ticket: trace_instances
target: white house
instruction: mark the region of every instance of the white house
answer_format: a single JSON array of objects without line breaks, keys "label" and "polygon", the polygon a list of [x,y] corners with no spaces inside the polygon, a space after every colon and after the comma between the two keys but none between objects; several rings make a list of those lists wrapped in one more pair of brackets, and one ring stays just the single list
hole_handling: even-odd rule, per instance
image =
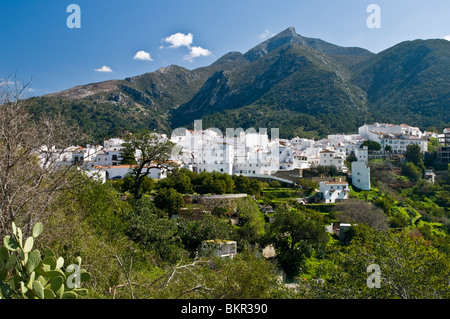
[{"label": "white house", "polygon": [[392,124],[382,123],[376,123],[372,124],[365,124],[358,129],[359,135],[364,138],[369,139],[370,137],[370,133],[372,132],[376,132],[390,134],[402,134],[402,129],[400,126]]},{"label": "white house", "polygon": [[408,145],[415,144],[419,145],[422,152],[427,152],[428,148],[428,140],[425,135],[421,132],[419,128],[410,126],[405,124],[398,125],[374,123],[373,125],[366,125],[359,127],[359,133],[362,137],[379,143],[384,150],[387,146],[391,146],[393,154],[404,154]]},{"label": "white house", "polygon": [[370,174],[370,167],[364,162],[354,161],[356,162],[352,162],[351,172],[352,180],[352,185],[362,190],[366,190],[367,191],[371,189]]},{"label": "white house", "polygon": [[366,146],[357,150],[356,151],[355,155],[358,161],[352,162],[351,169],[352,185],[362,190],[371,190],[370,172],[370,168],[368,164],[368,149]]},{"label": "white house", "polygon": [[422,152],[428,152],[428,140],[425,138],[409,135],[395,134],[391,134],[375,133],[371,139],[372,140],[378,142],[384,150],[387,146],[391,146],[393,154],[402,154],[406,152],[408,145],[414,145],[414,144],[419,146]]},{"label": "white house", "polygon": [[413,127],[409,125],[403,124],[400,125],[400,126],[402,134],[404,135],[408,135],[415,136],[419,138],[420,138],[424,135],[423,134],[418,127]]},{"label": "white house", "polygon": [[114,166],[119,165],[122,159],[121,156],[121,151],[125,148],[121,145],[125,142],[123,139],[116,138],[112,138],[104,141],[104,146],[102,150],[98,152],[96,156],[93,160],[93,166]]},{"label": "white house", "polygon": [[368,147],[366,146],[362,147],[364,148],[359,148],[355,150],[355,157],[356,157],[358,162],[363,162],[367,165],[368,165],[369,157],[368,151]]},{"label": "white house", "polygon": [[320,188],[320,194],[322,199],[327,203],[334,203],[343,201],[348,199],[350,190],[348,182],[344,182],[339,181],[339,182],[319,182]]},{"label": "white house", "polygon": [[319,153],[320,157],[320,165],[323,166],[334,166],[340,171],[344,170],[345,164],[345,156],[338,150],[331,150],[327,149],[325,150],[324,150]]}]

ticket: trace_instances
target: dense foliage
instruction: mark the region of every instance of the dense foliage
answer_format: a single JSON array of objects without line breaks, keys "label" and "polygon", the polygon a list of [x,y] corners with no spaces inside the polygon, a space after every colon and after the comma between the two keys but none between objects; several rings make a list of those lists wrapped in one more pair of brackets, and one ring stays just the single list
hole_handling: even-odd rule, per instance
[{"label": "dense foliage", "polygon": [[[174,170],[164,179],[155,182],[136,200],[121,180],[109,181],[105,184],[86,179],[81,187],[63,192],[51,208],[53,213],[44,226],[52,231],[41,234],[38,246],[52,249],[56,257],[72,260],[78,255],[83,259],[85,268],[91,275],[91,280],[84,284],[88,298],[449,298],[446,288],[449,271],[449,185],[447,180],[441,180],[433,185],[420,179],[415,181],[401,175],[402,165],[387,161],[370,162],[382,173],[372,175],[375,186],[371,191],[351,191],[352,200],[340,204],[303,206],[292,200],[299,197],[315,195],[312,190],[318,185],[306,179],[301,182],[304,189],[273,187],[266,183],[258,182],[258,197],[241,198],[230,202],[218,201],[213,209],[193,201],[194,197],[208,192],[203,188],[207,180],[211,188],[216,182],[223,193],[252,192],[252,180],[245,177],[203,172],[199,174],[186,170]],[[201,247],[206,240],[236,240],[239,254],[233,259],[227,260],[207,254]],[[381,266],[381,289],[367,288],[367,267],[372,264]],[[337,236],[324,230],[329,224],[350,223],[359,225],[346,233],[346,241],[340,241]],[[277,255],[268,259],[261,257],[263,247],[272,247]],[[298,288],[287,287],[278,279],[283,275]],[[262,213],[260,208],[263,204],[273,206],[274,213]],[[171,218],[175,210],[174,202],[181,217]],[[392,180],[398,180],[403,187],[396,188]]]}]

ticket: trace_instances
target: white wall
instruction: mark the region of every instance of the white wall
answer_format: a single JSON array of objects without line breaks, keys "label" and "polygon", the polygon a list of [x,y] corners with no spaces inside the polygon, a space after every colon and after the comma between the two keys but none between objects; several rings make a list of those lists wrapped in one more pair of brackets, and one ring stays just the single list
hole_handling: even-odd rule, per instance
[{"label": "white wall", "polygon": [[340,201],[348,199],[349,193],[348,183],[340,183],[324,182],[320,182],[320,192],[322,196],[326,203],[335,203],[336,201]]},{"label": "white wall", "polygon": [[370,174],[370,168],[365,162],[361,162],[357,161],[352,163],[352,168],[351,166],[352,174],[352,185],[362,190],[366,190],[367,191],[371,189]]}]

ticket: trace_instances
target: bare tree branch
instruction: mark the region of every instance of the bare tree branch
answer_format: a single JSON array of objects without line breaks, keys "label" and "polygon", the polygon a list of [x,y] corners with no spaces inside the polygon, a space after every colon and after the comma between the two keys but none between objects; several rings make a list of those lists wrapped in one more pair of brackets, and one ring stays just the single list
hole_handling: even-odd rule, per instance
[{"label": "bare tree branch", "polygon": [[[74,166],[70,165],[62,167],[56,163],[59,158],[72,143],[77,135],[74,128],[68,127],[61,116],[46,117],[41,115],[39,121],[34,119],[27,106],[28,100],[24,100],[27,96],[29,83],[22,83],[15,77],[0,81],[0,234],[4,235],[10,230],[10,226],[13,221],[20,224],[27,233],[31,232],[31,227],[38,219],[42,221],[49,215],[48,208],[55,200],[58,192],[83,182]],[[54,146],[60,147],[58,151]]]}]

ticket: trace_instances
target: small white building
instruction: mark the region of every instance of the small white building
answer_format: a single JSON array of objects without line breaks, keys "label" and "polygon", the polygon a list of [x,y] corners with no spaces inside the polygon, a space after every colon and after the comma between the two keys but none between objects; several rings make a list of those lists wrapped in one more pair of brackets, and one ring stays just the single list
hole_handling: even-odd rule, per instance
[{"label": "small white building", "polygon": [[343,201],[348,199],[350,190],[349,187],[349,183],[340,181],[338,182],[319,182],[320,188],[320,194],[322,199],[327,203],[334,203]]},{"label": "small white building", "polygon": [[434,184],[435,183],[435,179],[436,175],[434,171],[430,169],[426,169],[428,170],[425,170],[424,175],[424,180],[425,180],[430,183]]},{"label": "small white building", "polygon": [[364,162],[354,161],[356,162],[352,162],[351,170],[352,184],[354,186],[362,190],[368,191],[371,189],[370,172],[370,167]]},{"label": "small white building", "polygon": [[356,150],[355,155],[358,161],[352,162],[351,171],[352,185],[362,190],[366,190],[367,191],[371,189],[370,172],[370,168],[368,164],[369,155],[368,154],[368,148],[369,147],[365,146]]},{"label": "small white building", "polygon": [[102,183],[103,184],[105,183],[107,179],[107,175],[106,171],[98,170],[83,170],[84,173],[89,177],[96,181],[98,181]]},{"label": "small white building", "polygon": [[237,253],[237,245],[236,241],[218,240],[206,240],[208,241],[203,241],[202,246],[202,252],[208,254],[213,254],[214,256],[218,256],[222,258],[231,258],[231,259],[235,257]]}]

